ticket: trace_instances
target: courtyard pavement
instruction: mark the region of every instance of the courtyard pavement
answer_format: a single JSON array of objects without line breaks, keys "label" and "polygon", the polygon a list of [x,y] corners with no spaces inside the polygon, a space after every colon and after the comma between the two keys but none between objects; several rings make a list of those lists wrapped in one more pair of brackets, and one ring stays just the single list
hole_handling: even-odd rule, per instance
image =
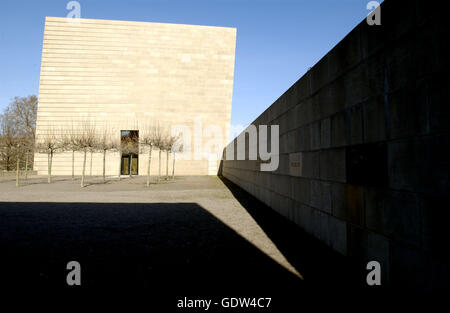
[{"label": "courtyard pavement", "polygon": [[66,264],[73,259],[81,264],[82,290],[117,289],[150,289],[160,301],[173,302],[175,298],[184,295],[273,296],[283,294],[285,302],[300,295],[301,290],[316,290],[353,285],[355,276],[344,258],[302,231],[294,224],[276,213],[225,179],[213,176],[176,177],[174,181],[153,181],[150,187],[145,186],[146,177],[123,177],[120,182],[116,177],[108,177],[106,184],[100,177],[86,177],[87,186],[81,189],[79,178],[55,177],[51,184],[47,184],[45,176],[32,176],[27,180],[22,180],[20,188],[15,186],[14,177],[0,177],[0,241],[2,281],[18,288],[53,289],[71,289],[66,283]]}]

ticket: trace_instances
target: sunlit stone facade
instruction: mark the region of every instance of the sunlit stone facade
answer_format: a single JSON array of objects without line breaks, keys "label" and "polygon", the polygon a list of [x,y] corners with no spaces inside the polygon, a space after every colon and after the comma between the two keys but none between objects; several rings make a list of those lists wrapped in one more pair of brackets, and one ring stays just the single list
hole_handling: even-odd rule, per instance
[{"label": "sunlit stone facade", "polygon": [[[232,28],[155,23],[85,19],[72,20],[47,16],[44,33],[36,136],[38,141],[46,132],[70,128],[79,128],[82,123],[89,119],[99,131],[104,128],[112,130],[112,135],[119,140],[122,129],[142,131],[142,125],[159,124],[169,129],[178,124],[191,131],[191,142],[191,151],[186,150],[183,160],[177,160],[176,173],[182,175],[204,175],[216,173],[217,163],[212,150],[208,150],[211,140],[215,140],[219,156],[228,138],[231,113],[235,55],[236,29]],[[70,175],[72,171],[72,152],[55,153],[52,169],[54,175]],[[114,152],[107,155],[106,169],[107,175],[118,175],[121,154]],[[94,152],[91,167],[89,155],[87,161],[86,174],[99,175],[102,171],[102,155]],[[39,174],[47,174],[47,155],[36,152],[34,165]],[[140,153],[138,164],[139,174],[147,174],[147,153]],[[75,154],[75,174],[80,175],[82,166],[82,153]],[[152,156],[152,173],[156,173],[158,168],[158,150]],[[210,136],[211,127],[216,130],[214,136]],[[217,136],[218,129],[222,134]]]}]

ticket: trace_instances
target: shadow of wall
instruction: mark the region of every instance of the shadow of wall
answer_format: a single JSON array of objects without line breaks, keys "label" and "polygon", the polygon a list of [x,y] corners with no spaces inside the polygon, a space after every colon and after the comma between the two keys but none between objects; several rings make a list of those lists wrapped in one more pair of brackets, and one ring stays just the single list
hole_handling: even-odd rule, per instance
[{"label": "shadow of wall", "polygon": [[176,296],[237,295],[271,296],[282,295],[279,286],[286,286],[284,302],[290,302],[288,295],[303,289],[301,280],[262,252],[196,203],[12,203],[2,202],[0,206],[0,241],[2,280],[10,289],[31,290],[38,292],[46,290],[73,290],[66,284],[67,262],[74,260],[81,264],[81,289],[92,293],[113,290],[124,292],[131,290],[148,291],[154,301],[161,300],[163,306],[172,305]]}]

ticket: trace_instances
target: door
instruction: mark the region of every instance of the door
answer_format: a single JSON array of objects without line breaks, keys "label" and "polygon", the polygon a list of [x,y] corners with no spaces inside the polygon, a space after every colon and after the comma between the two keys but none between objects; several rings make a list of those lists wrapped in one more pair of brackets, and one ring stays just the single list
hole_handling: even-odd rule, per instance
[{"label": "door", "polygon": [[122,154],[121,159],[121,175],[131,175],[138,175],[139,155],[139,136],[137,130],[121,130],[121,150]]},{"label": "door", "polygon": [[[131,173],[133,175],[138,175],[138,155],[136,154],[128,154],[124,155],[123,153],[122,157],[121,168],[121,175],[129,175],[131,169]],[[131,168],[130,167],[131,164]]]}]

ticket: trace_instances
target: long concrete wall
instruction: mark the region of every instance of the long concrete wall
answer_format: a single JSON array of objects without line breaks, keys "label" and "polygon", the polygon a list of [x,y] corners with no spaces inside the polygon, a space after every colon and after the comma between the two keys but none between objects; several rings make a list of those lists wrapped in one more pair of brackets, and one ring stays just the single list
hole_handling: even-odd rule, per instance
[{"label": "long concrete wall", "polygon": [[[76,131],[81,129],[84,122],[89,121],[95,125],[100,135],[106,127],[119,142],[121,130],[138,130],[142,133],[147,124],[160,125],[170,130],[172,126],[182,126],[188,128],[192,136],[186,139],[193,146],[196,132],[207,132],[205,128],[213,126],[220,130],[221,135],[213,138],[219,148],[215,160],[219,159],[229,133],[234,72],[236,28],[90,19],[70,19],[46,16],[43,44],[36,131],[37,142],[50,131],[57,132],[74,127]],[[179,160],[176,173],[184,175],[208,175],[211,161],[207,152],[192,148],[188,152],[184,143],[186,160]],[[55,175],[70,175],[72,170],[72,152],[55,154],[52,170]],[[109,153],[106,170],[108,175],[117,175],[120,162],[118,153]],[[47,154],[36,153],[34,165],[39,174],[47,174]],[[93,160],[93,176],[102,173],[102,155],[95,154]],[[147,152],[139,155],[139,174],[147,173]],[[78,153],[75,160],[76,175],[81,174],[82,158]],[[204,135],[200,145],[204,146],[212,139]],[[152,164],[158,169],[158,158],[154,154]],[[203,128],[196,130],[196,124],[201,124]]]},{"label": "long concrete wall", "polygon": [[[439,8],[428,6],[426,1],[409,1],[387,0],[381,6],[381,26],[370,26],[363,21],[251,124],[258,125],[280,125],[280,167],[274,172],[260,172],[260,161],[224,160],[221,174],[339,252],[361,262],[361,267],[373,259],[381,263],[382,284],[401,285],[406,288],[431,289],[438,286],[448,286],[449,258],[446,225],[448,221],[449,161],[449,78],[446,18],[440,15]],[[236,138],[227,148],[236,144]]]}]

